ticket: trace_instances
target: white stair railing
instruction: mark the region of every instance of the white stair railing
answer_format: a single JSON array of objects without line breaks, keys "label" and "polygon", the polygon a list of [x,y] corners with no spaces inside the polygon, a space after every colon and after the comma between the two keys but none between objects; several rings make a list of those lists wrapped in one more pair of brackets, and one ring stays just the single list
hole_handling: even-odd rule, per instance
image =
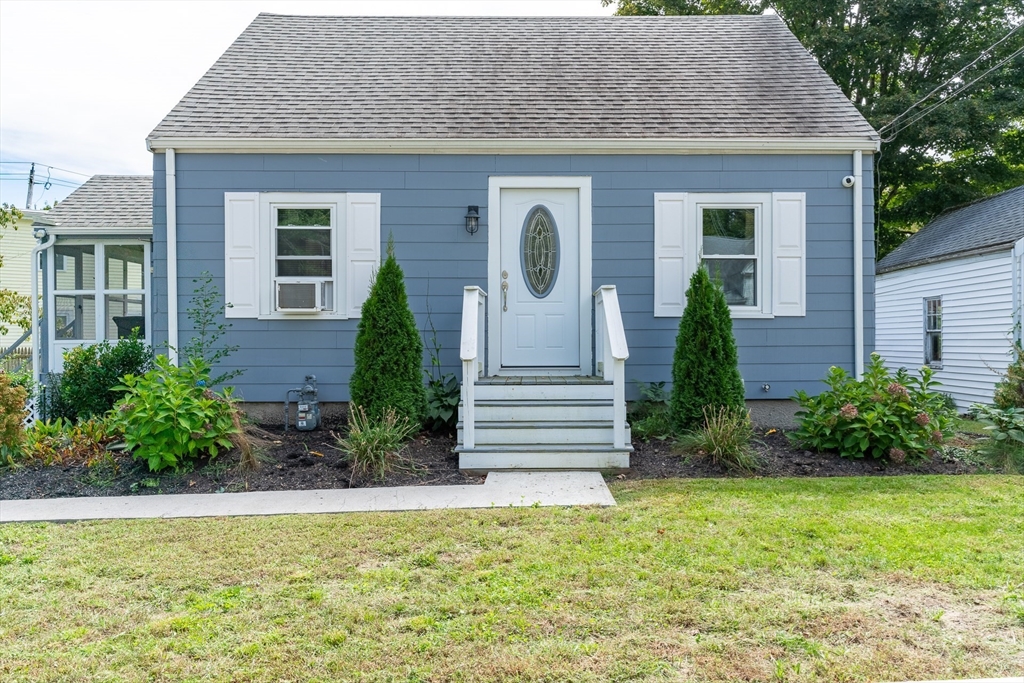
[{"label": "white stair railing", "polygon": [[594,293],[595,303],[597,373],[607,381],[611,380],[613,384],[613,436],[615,448],[626,448],[626,418],[625,393],[625,362],[629,354],[615,285],[603,285]]},{"label": "white stair railing", "polygon": [[485,301],[486,293],[478,286],[466,286],[464,290],[460,353],[463,367],[462,400],[463,448],[471,449],[475,447],[475,380],[483,374],[485,333]]}]

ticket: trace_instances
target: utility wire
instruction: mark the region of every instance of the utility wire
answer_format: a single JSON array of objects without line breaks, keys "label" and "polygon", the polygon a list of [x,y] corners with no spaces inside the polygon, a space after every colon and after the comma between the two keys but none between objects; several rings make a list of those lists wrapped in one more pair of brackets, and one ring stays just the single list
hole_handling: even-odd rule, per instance
[{"label": "utility wire", "polygon": [[[1024,53],[1024,47],[1021,47],[974,79],[966,84],[953,91],[946,97],[918,113],[915,117],[905,122],[893,132],[890,136],[881,138],[883,142],[891,142],[900,132],[941,106],[949,102],[984,78],[990,73],[1016,57]],[[879,131],[885,130],[886,126]]]},{"label": "utility wire", "polygon": [[9,164],[30,165],[34,163],[39,167],[54,170],[60,171],[88,178],[92,176],[91,175],[44,164],[37,162],[11,161],[0,161],[0,164]]},{"label": "utility wire", "polygon": [[915,108],[941,90],[946,87],[970,68],[976,64],[995,48],[1013,35],[1018,30],[1024,27],[1024,23],[1016,26],[1000,39],[985,49],[972,61],[961,69],[955,74],[912,105],[906,110],[879,130],[880,133],[893,126]]}]

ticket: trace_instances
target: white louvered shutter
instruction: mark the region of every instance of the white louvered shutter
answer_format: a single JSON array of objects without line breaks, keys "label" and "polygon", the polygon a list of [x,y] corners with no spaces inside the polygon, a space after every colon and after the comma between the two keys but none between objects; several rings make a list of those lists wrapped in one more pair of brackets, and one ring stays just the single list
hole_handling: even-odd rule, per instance
[{"label": "white louvered shutter", "polygon": [[687,193],[655,193],[654,198],[655,209],[654,266],[654,317],[680,317],[685,309],[686,267],[687,254],[685,233]]},{"label": "white louvered shutter", "polygon": [[805,193],[780,193],[773,193],[772,237],[773,245],[773,312],[775,316],[806,316],[806,204]]},{"label": "white louvered shutter", "polygon": [[368,295],[369,288],[380,262],[380,193],[348,193],[346,203],[346,286],[347,312],[349,317],[360,318],[362,305]]},{"label": "white louvered shutter", "polygon": [[230,193],[225,193],[225,225],[224,238],[225,260],[225,302],[230,305],[225,308],[225,318],[257,318],[260,310],[259,223],[259,193]]}]

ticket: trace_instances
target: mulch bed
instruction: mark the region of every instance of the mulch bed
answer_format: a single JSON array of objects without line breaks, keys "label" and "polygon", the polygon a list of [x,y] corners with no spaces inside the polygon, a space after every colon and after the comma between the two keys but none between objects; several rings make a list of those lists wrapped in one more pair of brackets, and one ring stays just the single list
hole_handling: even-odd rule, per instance
[{"label": "mulch bed", "polygon": [[[120,454],[93,465],[28,466],[10,470],[0,470],[0,499],[53,498],[79,496],[104,496],[321,489],[355,487],[481,484],[484,478],[460,473],[453,436],[423,433],[405,450],[410,466],[389,473],[383,481],[352,477],[351,468],[345,463],[330,430],[284,433],[278,426],[264,429],[259,449],[261,465],[257,472],[241,473],[237,468],[237,456],[230,454],[198,463],[191,472],[151,474],[145,464]],[[967,474],[979,471],[975,466],[959,461],[948,461],[938,457],[922,463],[898,466],[870,460],[847,460],[830,453],[818,454],[793,448],[782,431],[762,436],[756,446],[765,464],[758,477],[792,477],[873,476],[915,474]],[[709,478],[738,476],[701,458],[676,456],[669,442],[654,440],[647,442],[635,441],[630,471],[608,476],[623,479]]]}]

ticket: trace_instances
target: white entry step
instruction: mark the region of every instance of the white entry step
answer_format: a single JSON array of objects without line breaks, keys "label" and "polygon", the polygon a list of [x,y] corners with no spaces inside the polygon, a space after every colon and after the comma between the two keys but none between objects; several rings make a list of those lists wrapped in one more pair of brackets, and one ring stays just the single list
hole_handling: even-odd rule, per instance
[{"label": "white entry step", "polygon": [[[597,377],[542,377],[492,377],[479,379],[475,387],[475,443],[472,449],[464,447],[462,420],[458,426],[458,448],[461,469],[484,471],[511,469],[579,469],[600,470],[628,468],[632,447],[614,448],[613,384]],[[629,443],[629,426],[625,424],[626,442]],[[465,415],[464,406],[460,405],[460,418]]]}]

